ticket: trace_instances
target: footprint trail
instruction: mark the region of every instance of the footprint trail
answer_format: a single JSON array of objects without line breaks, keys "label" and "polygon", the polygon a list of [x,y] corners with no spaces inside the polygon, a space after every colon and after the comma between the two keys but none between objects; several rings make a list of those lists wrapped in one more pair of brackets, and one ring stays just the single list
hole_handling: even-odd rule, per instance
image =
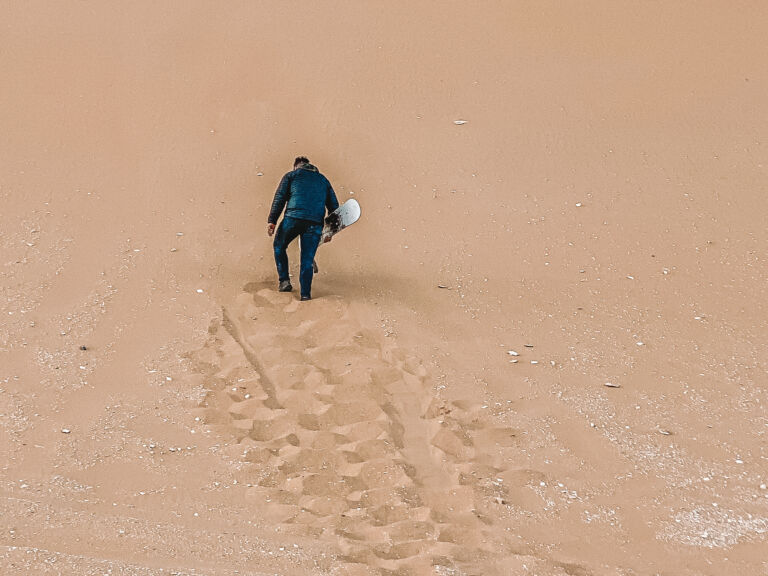
[{"label": "footprint trail", "polygon": [[[277,526],[282,533],[327,541],[335,559],[334,574],[424,575],[429,574],[506,574],[512,546],[508,532],[495,528],[489,508],[506,498],[505,488],[491,480],[514,455],[515,430],[495,426],[471,403],[443,403],[435,394],[428,371],[419,359],[397,346],[393,339],[369,327],[378,325],[370,310],[330,298],[314,300],[309,307],[286,295],[258,288],[240,295],[233,304],[224,309],[221,325],[212,327],[208,343],[191,356],[197,370],[205,375],[207,393],[198,411],[207,426],[233,438],[240,465],[247,467],[250,480],[246,499],[264,526]],[[500,447],[493,457],[480,453],[474,442],[480,436]]]}]

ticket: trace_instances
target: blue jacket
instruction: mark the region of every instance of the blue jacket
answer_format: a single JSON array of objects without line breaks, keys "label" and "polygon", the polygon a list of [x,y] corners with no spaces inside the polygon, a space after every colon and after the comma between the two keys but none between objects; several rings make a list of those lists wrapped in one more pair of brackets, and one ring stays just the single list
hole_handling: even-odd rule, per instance
[{"label": "blue jacket", "polygon": [[276,223],[280,215],[285,207],[285,216],[319,223],[323,223],[326,208],[329,213],[337,209],[339,204],[334,191],[328,179],[319,172],[316,167],[309,163],[284,175],[276,191],[267,223]]}]

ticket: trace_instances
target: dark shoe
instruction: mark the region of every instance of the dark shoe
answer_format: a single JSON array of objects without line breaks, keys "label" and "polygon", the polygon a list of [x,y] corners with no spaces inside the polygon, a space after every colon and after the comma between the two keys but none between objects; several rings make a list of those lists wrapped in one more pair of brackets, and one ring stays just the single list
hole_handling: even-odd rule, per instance
[{"label": "dark shoe", "polygon": [[291,292],[292,290],[292,286],[289,280],[285,280],[280,282],[279,287],[279,291],[282,292]]},{"label": "dark shoe", "polygon": [[301,297],[301,301],[306,301],[311,300],[311,296],[306,296],[302,295]]}]

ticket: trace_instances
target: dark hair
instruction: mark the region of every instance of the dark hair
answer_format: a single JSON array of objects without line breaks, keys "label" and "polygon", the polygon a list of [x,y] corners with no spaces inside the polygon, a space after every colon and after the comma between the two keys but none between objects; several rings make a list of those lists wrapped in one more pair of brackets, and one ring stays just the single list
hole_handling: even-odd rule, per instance
[{"label": "dark hair", "polygon": [[308,158],[304,156],[300,156],[295,158],[294,163],[294,168],[304,164],[309,164],[310,162]]}]

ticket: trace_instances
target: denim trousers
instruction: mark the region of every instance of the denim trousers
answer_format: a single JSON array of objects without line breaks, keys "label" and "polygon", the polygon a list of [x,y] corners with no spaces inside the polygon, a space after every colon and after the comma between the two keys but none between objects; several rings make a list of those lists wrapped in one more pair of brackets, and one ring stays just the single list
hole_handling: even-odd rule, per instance
[{"label": "denim trousers", "polygon": [[285,216],[277,228],[273,244],[276,264],[278,275],[280,281],[289,280],[289,266],[287,252],[287,246],[299,235],[301,251],[300,262],[300,283],[302,296],[310,296],[313,276],[313,262],[321,237],[323,224]]}]

